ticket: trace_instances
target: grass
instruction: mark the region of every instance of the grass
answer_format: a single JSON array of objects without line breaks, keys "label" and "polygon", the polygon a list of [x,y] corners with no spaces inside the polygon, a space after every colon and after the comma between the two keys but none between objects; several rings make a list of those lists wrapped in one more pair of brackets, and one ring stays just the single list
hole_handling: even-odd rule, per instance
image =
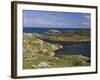
[{"label": "grass", "polygon": [[[60,57],[50,56],[50,53],[54,52],[55,50],[60,49],[61,45],[55,44],[51,44],[42,40],[37,37],[37,36],[41,36],[38,34],[31,34],[29,35],[28,33],[24,33],[24,39],[23,37],[24,43],[23,41],[24,46],[23,55],[23,69],[31,69],[46,68],[52,68],[63,67],[84,66],[90,66],[90,58],[80,55],[65,55]],[[70,33],[69,36],[70,38],[67,37],[63,37],[66,35],[68,36],[68,34],[63,34],[62,36],[54,37],[53,39],[53,37],[50,39],[56,40],[60,40],[64,41],[65,39],[67,42],[67,38],[70,40],[73,40],[71,36],[70,36],[72,33]],[[43,48],[47,49],[47,52],[42,52],[40,51],[41,49],[41,48],[45,49]],[[80,33],[75,33],[75,34],[73,33],[74,35],[72,36],[76,36],[76,34],[80,35],[78,34]],[[39,65],[42,63],[44,62],[45,64],[41,66]],[[85,32],[84,34],[85,36],[83,37],[87,36],[88,32],[87,35]],[[49,66],[44,66],[44,65],[48,65]],[[78,39],[78,36],[77,37]]]},{"label": "grass", "polygon": [[90,31],[73,31],[71,32],[62,32],[58,33],[58,36],[51,36],[47,38],[46,39],[50,41],[60,41],[73,42],[81,42],[90,41]]},{"label": "grass", "polygon": [[[73,55],[68,56],[60,57],[62,58],[54,57],[50,57],[47,55],[39,54],[41,55],[38,55],[34,57],[33,57],[29,60],[25,60],[24,58],[24,64],[23,68],[26,69],[31,69],[44,68],[55,68],[59,67],[57,68],[64,67],[72,67],[75,66],[73,67],[78,66],[90,66],[90,62],[87,62],[91,59],[84,57],[86,58],[83,58],[79,55],[75,55],[71,56]],[[37,65],[42,62],[48,62],[49,66],[50,67],[38,67]],[[37,67],[32,67],[32,65],[33,64]]]}]

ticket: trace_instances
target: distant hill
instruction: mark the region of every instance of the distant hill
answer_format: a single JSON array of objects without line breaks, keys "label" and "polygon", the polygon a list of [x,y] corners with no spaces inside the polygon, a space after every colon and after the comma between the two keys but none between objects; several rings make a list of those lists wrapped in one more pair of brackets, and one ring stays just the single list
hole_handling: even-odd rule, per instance
[{"label": "distant hill", "polygon": [[47,32],[54,34],[58,34],[55,36],[47,36],[47,38],[43,38],[45,41],[45,39],[49,41],[58,41],[71,42],[85,42],[90,41],[91,38],[89,37],[91,37],[90,32],[91,31],[71,31],[67,32],[54,30],[50,30]]}]

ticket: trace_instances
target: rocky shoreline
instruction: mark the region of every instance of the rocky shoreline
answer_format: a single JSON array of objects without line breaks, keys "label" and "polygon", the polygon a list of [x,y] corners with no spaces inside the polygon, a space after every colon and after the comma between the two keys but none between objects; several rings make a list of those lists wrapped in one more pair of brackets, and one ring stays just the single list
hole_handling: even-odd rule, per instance
[{"label": "rocky shoreline", "polygon": [[41,35],[40,35],[36,33],[24,33],[24,43],[23,58],[23,62],[24,60],[23,65],[23,69],[30,69],[45,68],[49,68],[60,67],[64,67],[79,66],[89,66],[90,64],[90,59],[87,57],[81,55],[77,55],[63,56],[55,56],[55,51],[60,49],[64,47],[63,46],[58,44],[52,44],[45,41],[41,39],[40,38]]}]

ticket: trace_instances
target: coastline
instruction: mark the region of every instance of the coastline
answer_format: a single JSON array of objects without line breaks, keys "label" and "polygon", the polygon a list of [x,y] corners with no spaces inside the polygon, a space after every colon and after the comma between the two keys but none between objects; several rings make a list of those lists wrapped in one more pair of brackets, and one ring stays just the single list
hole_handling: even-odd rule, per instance
[{"label": "coastline", "polygon": [[[66,45],[69,44],[69,45],[72,44],[79,44],[87,42],[91,42],[90,41],[74,42],[57,41],[54,42],[58,42],[54,44],[55,43],[51,43],[47,41],[46,40],[45,42],[46,38],[45,36],[43,37],[43,36],[41,37],[42,34],[32,33],[24,33],[24,47],[23,56],[24,54],[23,63],[23,69],[30,69],[45,68],[55,68],[60,67],[58,68],[63,67],[69,67],[84,66],[90,66],[90,62],[91,62],[89,57],[78,54],[74,55],[69,53],[71,55],[67,55],[55,56],[55,52],[53,51],[61,49],[61,46],[63,45],[57,44],[57,43],[61,43],[61,42]],[[44,38],[45,40],[41,39]],[[51,42],[53,42],[52,40]]]}]

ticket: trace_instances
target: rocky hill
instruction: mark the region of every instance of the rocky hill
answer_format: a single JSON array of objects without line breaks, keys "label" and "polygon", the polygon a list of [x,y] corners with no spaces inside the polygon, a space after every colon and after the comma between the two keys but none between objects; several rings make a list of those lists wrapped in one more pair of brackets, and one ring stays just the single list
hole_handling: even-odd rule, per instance
[{"label": "rocky hill", "polygon": [[63,67],[78,66],[89,66],[90,64],[90,59],[87,57],[80,55],[72,55],[66,56],[56,57],[54,51],[59,49],[62,48],[62,45],[54,44],[49,43],[44,41],[39,38],[40,36],[44,36],[36,33],[24,33],[23,38],[23,48],[24,46],[23,51],[23,69],[30,69],[45,68]]}]

